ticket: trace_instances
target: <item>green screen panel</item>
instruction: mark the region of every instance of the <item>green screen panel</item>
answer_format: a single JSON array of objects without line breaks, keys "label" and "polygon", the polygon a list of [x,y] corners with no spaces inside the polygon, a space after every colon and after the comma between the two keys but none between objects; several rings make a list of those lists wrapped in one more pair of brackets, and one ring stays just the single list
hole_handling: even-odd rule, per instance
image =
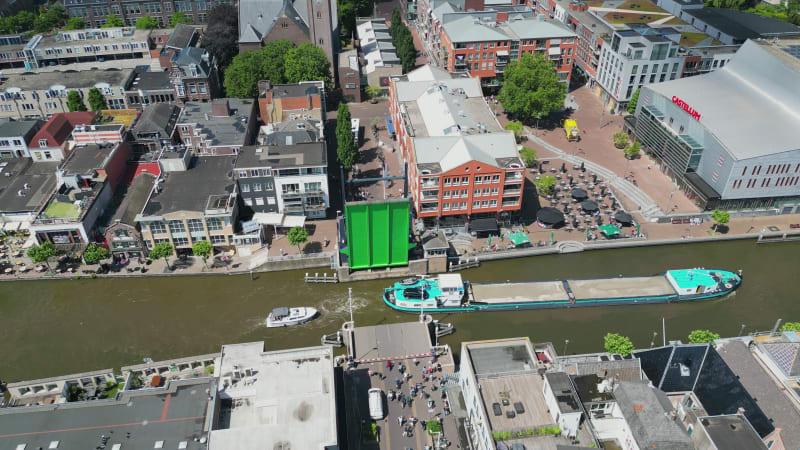
[{"label": "green screen panel", "polygon": [[409,243],[410,205],[407,200],[398,201],[348,204],[345,207],[345,216],[347,231],[347,248],[342,250],[349,258],[349,265],[351,269],[360,269],[408,265],[408,250],[414,246]]}]

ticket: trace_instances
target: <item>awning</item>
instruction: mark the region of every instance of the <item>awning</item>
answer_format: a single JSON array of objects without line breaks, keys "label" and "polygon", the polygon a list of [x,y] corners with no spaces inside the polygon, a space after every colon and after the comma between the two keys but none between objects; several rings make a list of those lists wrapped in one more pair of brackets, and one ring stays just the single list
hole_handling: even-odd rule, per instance
[{"label": "awning", "polygon": [[475,219],[470,222],[470,229],[475,232],[497,232],[498,228],[496,219],[490,218],[485,218],[483,219]]},{"label": "awning", "polygon": [[519,233],[514,233],[508,236],[512,243],[516,246],[518,246],[531,243],[530,239],[522,232],[517,232]]},{"label": "awning", "polygon": [[510,53],[506,50],[500,50],[496,52],[497,57],[498,56],[508,56],[509,54]]},{"label": "awning", "polygon": [[616,226],[612,224],[606,224],[598,227],[598,228],[602,233],[608,237],[619,235],[621,234],[621,230]]},{"label": "awning", "polygon": [[252,220],[256,221],[261,224],[266,225],[281,226],[284,216],[283,214],[277,213],[254,213]]},{"label": "awning", "polygon": [[392,122],[390,117],[388,117],[385,119],[387,124],[387,128],[390,134],[394,135],[395,134],[395,130]]},{"label": "awning", "polygon": [[306,217],[301,215],[285,215],[283,219],[281,226],[287,228],[301,227],[304,226]]},{"label": "awning", "polygon": [[560,223],[564,221],[564,214],[560,211],[555,208],[550,207],[546,207],[538,210],[536,214],[537,220],[542,223],[548,225],[555,225]]},{"label": "awning", "polygon": [[4,224],[3,229],[5,231],[11,231],[9,232],[15,231],[18,229],[21,223],[16,221],[12,221]]},{"label": "awning", "polygon": [[21,230],[29,230],[31,225],[31,223],[27,221],[22,221],[19,228]]},{"label": "awning", "polygon": [[548,51],[548,55],[552,56],[556,55],[560,55],[561,51],[560,47],[556,46],[554,47],[549,47]]}]

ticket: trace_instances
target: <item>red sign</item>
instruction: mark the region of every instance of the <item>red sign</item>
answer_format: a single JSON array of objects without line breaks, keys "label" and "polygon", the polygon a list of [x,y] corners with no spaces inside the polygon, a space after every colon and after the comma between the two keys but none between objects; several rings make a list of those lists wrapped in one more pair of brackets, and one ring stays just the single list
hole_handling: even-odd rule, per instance
[{"label": "red sign", "polygon": [[694,119],[698,120],[701,118],[701,114],[678,97],[676,96],[672,96],[672,101],[693,117]]}]

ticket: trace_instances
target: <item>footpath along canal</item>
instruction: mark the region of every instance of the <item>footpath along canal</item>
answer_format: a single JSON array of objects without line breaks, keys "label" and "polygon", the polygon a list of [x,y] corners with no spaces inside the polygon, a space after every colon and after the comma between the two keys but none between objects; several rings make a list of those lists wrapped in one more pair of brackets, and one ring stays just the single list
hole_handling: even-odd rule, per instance
[{"label": "footpath along canal", "polygon": [[[348,317],[347,287],[353,288],[355,322],[360,326],[413,320],[417,317],[391,310],[380,301],[381,292],[392,280],[336,284],[304,284],[303,271],[260,273],[253,282],[248,275],[0,282],[0,379],[8,381],[38,378],[140,363],[145,356],[157,360],[219,351],[220,344],[264,340],[268,349],[318,345],[323,334],[334,332]],[[661,342],[661,317],[666,319],[667,339],[685,339],[690,329],[709,328],[723,335],[738,335],[742,324],[746,324],[745,332],[770,329],[777,318],[800,322],[800,243],[757,244],[749,240],[739,241],[595,251],[575,254],[541,256],[483,263],[482,267],[462,272],[465,279],[479,282],[538,280],[654,274],[673,268],[710,267],[744,271],[744,284],[734,295],[721,299],[695,303],[440,315],[436,318],[455,324],[456,333],[444,339],[457,350],[459,341],[529,335],[533,341],[551,341],[560,354],[569,338],[567,353],[602,351],[602,336],[609,331],[630,335],[637,347],[648,347],[657,331],[656,344]],[[272,307],[300,305],[318,307],[321,318],[300,327],[267,330],[263,322]]]}]

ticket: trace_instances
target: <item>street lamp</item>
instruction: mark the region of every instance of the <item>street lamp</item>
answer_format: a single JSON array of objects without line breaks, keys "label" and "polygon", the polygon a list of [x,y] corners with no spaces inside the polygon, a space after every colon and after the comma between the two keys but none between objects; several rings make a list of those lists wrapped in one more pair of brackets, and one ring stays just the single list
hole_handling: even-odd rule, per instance
[{"label": "street lamp", "polygon": [[653,333],[653,339],[651,341],[650,347],[653,348],[655,344],[655,340],[657,336],[657,331]]},{"label": "street lamp", "polygon": [[564,355],[566,355],[567,351],[567,347],[569,343],[569,339],[565,339],[564,349],[562,353]]},{"label": "street lamp", "polygon": [[742,323],[744,324],[741,324],[740,330],[738,336],[741,336],[743,332],[746,327],[746,324]]}]

